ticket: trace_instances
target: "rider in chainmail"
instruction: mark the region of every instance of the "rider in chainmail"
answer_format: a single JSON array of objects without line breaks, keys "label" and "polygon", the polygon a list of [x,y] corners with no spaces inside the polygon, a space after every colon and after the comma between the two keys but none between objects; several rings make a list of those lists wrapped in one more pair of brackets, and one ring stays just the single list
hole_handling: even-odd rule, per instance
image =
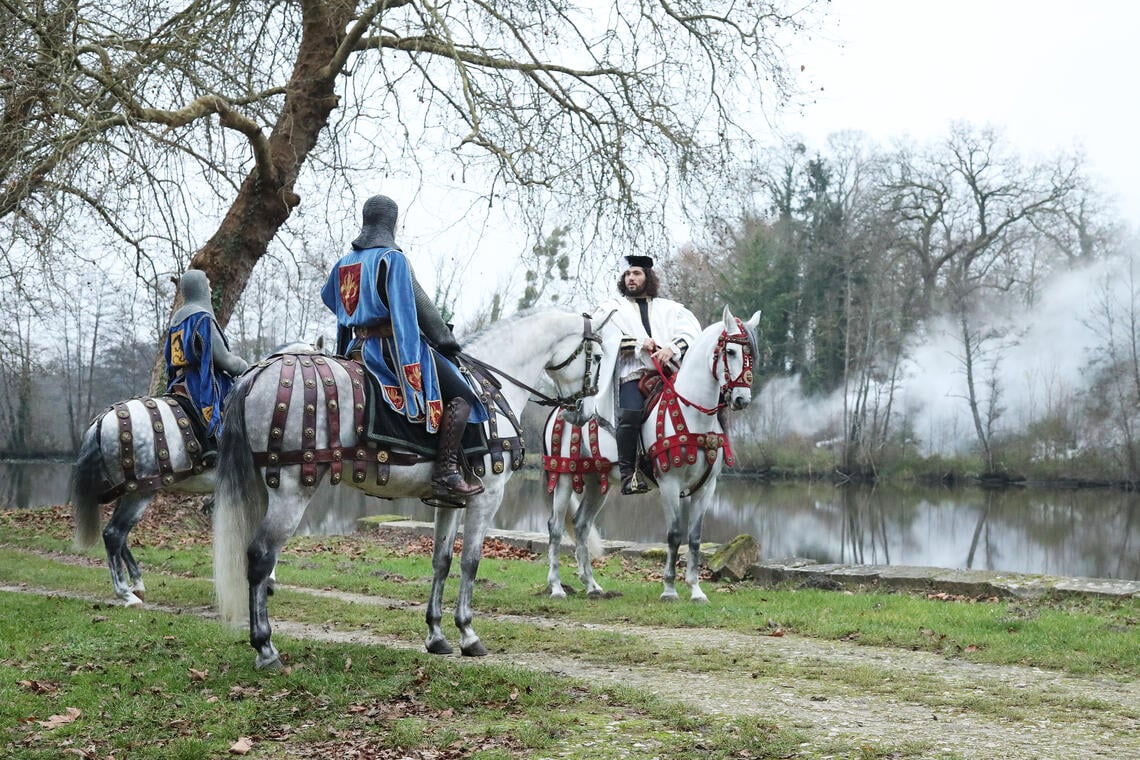
[{"label": "rider in chainmail", "polygon": [[416,279],[409,260],[393,238],[399,208],[391,198],[377,194],[364,203],[362,229],[349,252],[336,263],[322,291],[322,299],[338,320],[337,353],[360,358],[379,384],[388,407],[440,436],[432,478],[433,496],[440,505],[465,507],[467,498],[484,490],[474,473],[463,474],[460,461],[461,440],[467,423],[486,421],[486,411],[453,362],[461,349],[436,307]]},{"label": "rider in chainmail", "polygon": [[211,300],[211,285],[204,271],[192,269],[181,275],[178,285],[184,302],[172,315],[164,349],[168,381],[167,392],[191,399],[205,427],[203,460],[208,464],[216,455],[216,437],[222,423],[222,404],[236,377],[248,368],[248,362],[232,352],[215,316]]}]

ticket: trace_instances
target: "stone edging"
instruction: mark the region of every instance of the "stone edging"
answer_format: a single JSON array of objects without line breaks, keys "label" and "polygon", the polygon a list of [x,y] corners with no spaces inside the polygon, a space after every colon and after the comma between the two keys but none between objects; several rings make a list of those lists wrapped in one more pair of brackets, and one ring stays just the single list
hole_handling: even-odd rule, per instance
[{"label": "stone edging", "polygon": [[[749,580],[771,584],[787,582],[834,590],[876,587],[886,590],[931,591],[975,597],[996,596],[1000,597],[1031,598],[1046,595],[1086,595],[1117,599],[1140,598],[1140,581],[1035,575],[981,570],[969,570],[914,566],[825,564],[801,557],[758,562],[750,566],[747,576]],[[545,556],[549,543],[546,533],[491,529],[488,535],[512,546]],[[363,529],[388,528],[407,531],[416,535],[433,535],[433,523],[382,516],[361,519],[360,523]],[[638,558],[664,552],[665,545],[602,540],[603,552]],[[712,543],[702,545],[702,554],[706,557],[718,547]],[[573,547],[572,536],[566,536],[564,545]]]}]

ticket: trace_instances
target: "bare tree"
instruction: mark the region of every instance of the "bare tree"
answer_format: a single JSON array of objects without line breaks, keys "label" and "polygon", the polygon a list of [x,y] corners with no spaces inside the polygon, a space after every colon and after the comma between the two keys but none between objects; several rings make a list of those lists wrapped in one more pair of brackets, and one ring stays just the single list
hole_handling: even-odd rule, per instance
[{"label": "bare tree", "polygon": [[1140,368],[1140,288],[1134,259],[1128,258],[1124,272],[1112,272],[1101,282],[1087,323],[1101,341],[1093,353],[1091,364],[1093,382],[1087,402],[1092,418],[1115,432],[1108,446],[1116,452],[1122,471],[1127,479],[1134,482],[1140,479]]},{"label": "bare tree", "polygon": [[900,149],[889,186],[894,194],[894,213],[905,247],[915,263],[922,283],[925,314],[933,313],[952,261],[956,272],[971,282],[1008,291],[1024,278],[1024,270],[1018,267],[1034,222],[1062,213],[1064,203],[1079,182],[1079,160],[1026,166],[1002,144],[1000,136],[994,129],[979,129],[958,123],[942,146],[920,156],[908,148]]},{"label": "bare tree", "polygon": [[[181,266],[190,255],[215,285],[216,311],[223,324],[230,318],[257,262],[316,180],[307,171],[341,177],[349,195],[354,164],[374,176],[405,172],[426,154],[432,159],[419,170],[483,178],[477,196],[489,203],[511,195],[537,228],[552,197],[565,217],[633,235],[662,219],[669,188],[722,186],[734,152],[749,140],[759,103],[773,108],[792,92],[782,46],[810,18],[802,5],[769,0],[745,4],[642,0],[602,6],[546,0],[520,4],[477,2],[437,4],[415,0],[187,0],[179,7],[155,0],[113,0],[95,5],[68,0],[0,0],[0,95],[0,216],[26,232],[81,214],[96,219],[118,238],[136,274],[160,286],[163,252]],[[222,219],[203,243],[197,215],[207,207]]]}]

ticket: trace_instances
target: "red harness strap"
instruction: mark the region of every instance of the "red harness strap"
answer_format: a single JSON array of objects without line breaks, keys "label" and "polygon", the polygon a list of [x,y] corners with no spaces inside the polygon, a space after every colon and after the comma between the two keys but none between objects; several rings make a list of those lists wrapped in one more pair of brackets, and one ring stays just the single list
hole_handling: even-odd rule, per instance
[{"label": "red harness strap", "polygon": [[[553,493],[562,474],[570,474],[573,490],[577,493],[582,493],[584,486],[584,475],[592,472],[598,475],[601,493],[606,494],[609,486],[608,475],[613,463],[608,459],[601,456],[598,441],[598,423],[596,418],[590,418],[586,429],[587,435],[584,452],[582,444],[583,427],[570,424],[570,448],[568,457],[543,453],[543,469],[548,473],[547,484],[547,493]],[[551,436],[551,449],[560,453],[565,424],[561,410],[557,410]]]},{"label": "red harness strap", "polygon": [[[658,405],[655,432],[656,439],[647,452],[648,456],[654,460],[659,471],[666,472],[672,467],[696,463],[699,453],[703,450],[706,463],[710,468],[715,463],[720,449],[724,448],[726,464],[731,467],[734,463],[734,456],[726,433],[711,432],[697,433],[687,430],[677,394],[671,386],[667,386]],[[667,417],[672,420],[673,435],[665,436],[665,422]]]}]

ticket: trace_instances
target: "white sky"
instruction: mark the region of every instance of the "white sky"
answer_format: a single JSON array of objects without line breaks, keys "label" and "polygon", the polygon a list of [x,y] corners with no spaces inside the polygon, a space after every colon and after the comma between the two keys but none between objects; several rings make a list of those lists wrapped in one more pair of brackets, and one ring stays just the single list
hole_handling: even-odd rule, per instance
[{"label": "white sky", "polygon": [[[828,135],[848,129],[862,131],[885,148],[897,137],[920,143],[946,138],[955,120],[999,128],[1008,147],[1027,160],[1049,159],[1063,152],[1083,151],[1087,169],[1130,227],[1140,228],[1140,151],[1132,132],[1140,133],[1140,105],[1129,80],[1140,71],[1140,3],[1132,0],[961,0],[832,0],[820,28],[788,51],[793,68],[803,67],[800,85],[815,92],[806,104],[775,115],[778,131],[801,136],[811,149],[824,150]],[[521,267],[516,258],[526,242],[505,218],[484,215],[463,205],[469,188],[444,187],[442,205],[431,195],[395,192],[393,178],[386,178],[383,189],[401,200],[401,225],[396,238],[447,271],[461,267],[468,282],[478,282],[482,287],[462,289],[459,323],[484,310],[494,288],[510,283],[509,307],[521,292]],[[429,290],[434,283],[433,265],[425,259],[416,272]],[[354,236],[359,210],[345,208],[347,240]],[[692,230],[678,228],[676,244],[683,244]]]},{"label": "white sky", "polygon": [[1137,147],[1140,108],[1133,80],[1140,72],[1140,4],[1129,0],[1086,0],[1082,2],[1051,0],[833,0],[822,31],[793,51],[791,63],[804,67],[802,84],[824,89],[800,112],[784,114],[779,126],[804,137],[811,148],[823,148],[826,135],[846,129],[860,130],[884,144],[899,136],[922,142],[946,136],[954,119],[1001,129],[1010,146],[1028,159],[1083,148],[1090,171],[1118,202],[1122,216],[1133,228],[1140,223],[1140,151]]}]

